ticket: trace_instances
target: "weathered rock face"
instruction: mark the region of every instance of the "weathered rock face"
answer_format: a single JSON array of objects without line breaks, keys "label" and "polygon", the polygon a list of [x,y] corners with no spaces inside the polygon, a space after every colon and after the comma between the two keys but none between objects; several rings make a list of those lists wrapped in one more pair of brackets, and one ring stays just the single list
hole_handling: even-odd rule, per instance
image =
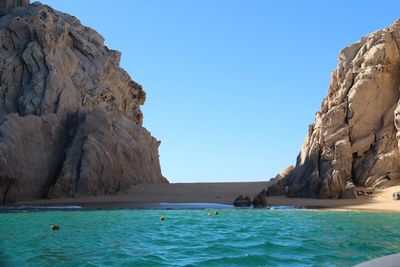
[{"label": "weathered rock face", "polygon": [[400,142],[400,107],[398,103],[400,96],[400,20],[386,29],[375,32],[363,38],[358,42],[346,48],[339,53],[338,67],[333,73],[327,96],[322,103],[321,110],[317,112],[315,122],[309,127],[309,131],[297,161],[295,169],[284,178],[284,183],[289,189],[289,196],[304,197],[341,198],[356,185],[373,187],[386,186],[400,182],[400,156],[399,152]]},{"label": "weathered rock face", "polygon": [[256,208],[263,208],[267,207],[267,192],[264,188],[260,193],[255,196],[254,195],[253,202],[253,207]]},{"label": "weathered rock face", "polygon": [[124,189],[133,184],[168,182],[161,174],[158,153],[159,142],[142,127],[142,114],[139,106],[144,103],[146,95],[141,86],[133,81],[127,73],[119,67],[120,53],[107,48],[102,37],[92,29],[82,26],[76,18],[54,10],[47,6],[36,3],[30,5],[28,0],[0,0],[0,182],[0,202],[10,202],[47,197],[71,197],[75,196],[111,194]]},{"label": "weathered rock face", "polygon": [[2,16],[10,13],[13,9],[21,6],[25,7],[29,5],[29,0],[1,0],[0,3],[0,16]]},{"label": "weathered rock face", "polygon": [[286,168],[282,170],[273,178],[268,182],[267,194],[270,196],[282,195],[286,195],[287,194],[286,189],[286,181],[287,183],[286,177],[293,171],[294,167],[294,166],[291,165]]}]

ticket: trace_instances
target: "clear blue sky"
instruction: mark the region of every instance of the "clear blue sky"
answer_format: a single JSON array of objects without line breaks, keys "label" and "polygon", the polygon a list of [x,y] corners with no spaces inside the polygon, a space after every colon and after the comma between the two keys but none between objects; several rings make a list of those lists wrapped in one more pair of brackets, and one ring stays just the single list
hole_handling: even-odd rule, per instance
[{"label": "clear blue sky", "polygon": [[160,157],[163,173],[171,182],[236,181],[267,180],[289,164],[294,164],[310,124],[314,119],[314,115],[327,91],[331,72],[336,67],[338,50],[358,40],[364,35],[387,26],[400,17],[400,1],[319,1],[177,0],[160,1],[144,0],[136,1],[108,0],[86,1],[46,0],[42,2],[75,16],[85,25],[93,28],[106,38],[106,45],[122,52],[122,65],[137,83],[141,83],[147,92],[147,100],[142,109],[144,114],[144,126],[157,138],[162,141],[160,148]]}]

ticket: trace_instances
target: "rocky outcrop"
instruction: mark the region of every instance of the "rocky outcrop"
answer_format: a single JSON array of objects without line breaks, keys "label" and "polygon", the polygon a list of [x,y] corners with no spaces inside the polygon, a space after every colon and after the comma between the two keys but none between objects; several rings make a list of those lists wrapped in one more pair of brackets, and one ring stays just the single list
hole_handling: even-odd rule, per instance
[{"label": "rocky outcrop", "polygon": [[353,196],[347,191],[352,191],[355,186],[382,187],[400,183],[400,106],[399,102],[400,94],[399,88],[400,82],[400,20],[386,29],[375,32],[363,38],[358,42],[342,50],[339,54],[339,60],[337,69],[333,71],[327,97],[322,101],[321,110],[317,112],[315,122],[309,126],[309,131],[296,163],[294,170],[284,177],[283,184],[288,187],[288,195],[294,197],[340,198],[346,196]]},{"label": "rocky outcrop", "polygon": [[263,208],[267,207],[267,192],[264,188],[260,193],[255,196],[254,195],[253,202],[253,207],[256,208]]},{"label": "rocky outcrop", "polygon": [[159,142],[142,126],[143,116],[139,106],[144,103],[146,95],[141,86],[132,80],[126,72],[119,67],[120,53],[107,48],[102,37],[92,29],[82,26],[76,18],[36,2],[30,6],[27,0],[1,0],[0,5],[0,182],[0,203],[49,197],[67,197],[110,194],[123,190],[134,184],[168,182],[161,174],[158,151]]},{"label": "rocky outcrop", "polygon": [[264,188],[263,190],[252,198],[248,197],[250,196],[242,195],[239,196],[234,200],[233,205],[235,207],[249,207],[253,205],[254,208],[263,208],[267,207],[267,196],[268,194],[266,190]]},{"label": "rocky outcrop", "polygon": [[252,205],[252,201],[250,197],[241,195],[235,199],[233,203],[234,207],[250,207]]},{"label": "rocky outcrop", "polygon": [[290,165],[289,166],[279,172],[274,178],[270,179],[268,183],[267,194],[270,196],[282,195],[286,195],[287,193],[286,180],[285,178],[293,171],[294,167],[295,166]]},{"label": "rocky outcrop", "polygon": [[0,3],[0,16],[2,16],[11,13],[13,9],[17,8],[18,7],[27,7],[29,4],[29,0],[1,0]]}]

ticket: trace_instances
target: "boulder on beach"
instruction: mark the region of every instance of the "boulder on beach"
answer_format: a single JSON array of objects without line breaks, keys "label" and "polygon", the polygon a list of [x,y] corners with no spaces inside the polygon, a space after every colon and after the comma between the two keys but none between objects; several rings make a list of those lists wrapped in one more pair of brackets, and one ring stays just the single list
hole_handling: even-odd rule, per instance
[{"label": "boulder on beach", "polygon": [[267,207],[267,192],[264,188],[262,191],[253,198],[253,207],[256,208],[263,208]]},{"label": "boulder on beach", "polygon": [[250,207],[252,205],[252,201],[250,197],[241,195],[235,199],[233,205],[236,207]]},{"label": "boulder on beach", "polygon": [[344,199],[356,199],[357,197],[356,193],[354,189],[355,188],[348,188],[343,191],[342,196],[341,198]]}]

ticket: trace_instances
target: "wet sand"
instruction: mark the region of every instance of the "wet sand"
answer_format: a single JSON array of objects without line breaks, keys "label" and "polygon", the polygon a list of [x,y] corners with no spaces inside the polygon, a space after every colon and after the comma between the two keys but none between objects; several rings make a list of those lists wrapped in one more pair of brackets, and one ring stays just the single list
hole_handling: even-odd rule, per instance
[{"label": "wet sand", "polygon": [[[124,192],[110,196],[104,196],[42,200],[20,202],[15,205],[73,205],[80,206],[84,208],[158,208],[167,207],[167,203],[212,203],[232,205],[234,199],[240,195],[245,195],[254,196],[267,186],[267,182],[233,182],[231,183],[186,183],[164,184],[147,184],[135,186]],[[345,210],[384,211],[400,211],[400,201],[394,201],[391,197],[392,193],[396,191],[400,191],[400,186],[378,191],[371,196],[363,196],[356,199],[344,200],[292,198],[287,198],[284,196],[278,196],[268,197],[268,202],[270,206],[289,206],[307,208],[336,210],[334,209]]]}]

